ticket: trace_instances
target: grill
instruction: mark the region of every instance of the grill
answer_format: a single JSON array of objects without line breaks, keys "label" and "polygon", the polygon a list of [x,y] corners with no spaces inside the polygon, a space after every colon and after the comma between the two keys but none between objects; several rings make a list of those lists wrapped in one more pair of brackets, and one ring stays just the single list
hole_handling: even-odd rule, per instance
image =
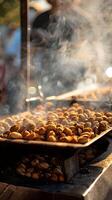
[{"label": "grill", "polygon": [[[95,137],[83,144],[77,142],[73,143],[57,141],[56,142],[39,140],[25,140],[24,137],[21,139],[13,139],[1,136],[0,139],[0,157],[2,162],[0,164],[0,180],[1,182],[15,185],[18,190],[21,191],[27,190],[29,193],[38,195],[38,199],[49,199],[54,200],[61,199],[70,200],[74,199],[79,200],[99,200],[112,199],[111,173],[112,169],[112,141],[111,137],[112,131],[112,127],[110,126]],[[53,104],[53,109],[67,107],[79,104],[87,109],[91,109],[97,112],[112,112],[112,107],[111,94],[105,100],[101,93],[105,88],[105,84],[104,87],[99,87],[96,92],[89,92],[85,95],[82,95],[83,89],[79,95],[75,89],[75,91],[67,94],[48,98],[43,97],[42,91],[39,91],[39,97],[32,97],[31,99],[29,93],[26,102],[28,108],[30,108],[32,115],[38,112],[39,107],[47,108],[45,104],[49,99]],[[22,68],[25,65],[29,67],[29,59],[28,42],[28,24],[27,1],[21,1],[21,9],[22,41],[22,64]],[[46,41],[40,41],[40,46],[44,45],[44,48],[53,48],[53,52],[61,46],[53,46],[53,38],[51,37],[52,41],[49,41],[49,36],[46,33]],[[43,169],[39,168],[41,163],[41,158],[44,163],[47,159],[49,167]],[[39,28],[48,28],[49,19],[47,18],[46,24],[40,24]],[[68,32],[64,35],[63,42],[67,39],[70,41],[71,37]],[[39,160],[38,165],[33,166],[32,162],[36,159]],[[31,169],[31,173],[26,176],[26,172],[28,172],[27,167]],[[57,160],[57,165],[52,164],[52,159]],[[20,117],[24,116],[24,112],[15,116]],[[45,36],[41,30],[39,33],[41,37]],[[58,169],[58,175],[57,171],[53,177],[54,169]],[[27,73],[28,82],[31,74]],[[23,172],[17,170],[19,165]],[[112,88],[109,85],[108,95]],[[36,178],[32,178],[32,175],[36,174]],[[43,177],[37,178],[40,173]],[[57,19],[53,18],[53,24]],[[61,169],[63,174],[60,175],[60,170]],[[51,79],[55,78],[54,73]],[[81,67],[81,73],[83,73],[83,69]],[[64,80],[62,82],[57,85],[63,84]],[[27,162],[22,161],[26,158]],[[24,191],[22,197],[24,200]],[[39,22],[37,19],[37,27]],[[44,76],[42,80],[46,80]],[[107,95],[107,93],[103,93],[103,95]],[[8,137],[11,133],[7,133]],[[50,174],[50,178],[48,178],[48,174]],[[30,196],[26,197],[30,200]],[[74,30],[70,29],[71,33]],[[35,45],[34,47],[34,53],[35,51]],[[29,81],[27,87],[29,87]],[[67,83],[69,86],[69,81]],[[44,87],[46,86],[44,82]],[[38,194],[37,189],[39,189]],[[45,18],[46,14],[43,17]],[[54,86],[55,82],[53,82]]]}]

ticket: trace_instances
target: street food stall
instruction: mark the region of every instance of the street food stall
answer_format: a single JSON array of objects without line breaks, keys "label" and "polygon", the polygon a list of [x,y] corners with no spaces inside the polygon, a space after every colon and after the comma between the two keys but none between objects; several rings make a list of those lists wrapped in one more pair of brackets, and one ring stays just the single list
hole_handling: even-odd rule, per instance
[{"label": "street food stall", "polygon": [[46,1],[42,0],[34,1],[20,0],[21,20],[21,73],[24,73],[24,82],[20,81],[21,85],[26,85],[15,92],[18,87],[14,87],[14,92],[11,98],[15,98],[16,94],[20,94],[12,106],[11,112],[0,117],[0,156],[1,160],[0,165],[0,199],[13,200],[18,199],[33,199],[43,199],[92,200],[112,200],[112,186],[111,182],[112,176],[112,97],[112,72],[110,51],[111,47],[109,42],[111,33],[109,9],[111,10],[112,6],[110,1],[81,1],[75,0],[71,1],[51,0]]}]

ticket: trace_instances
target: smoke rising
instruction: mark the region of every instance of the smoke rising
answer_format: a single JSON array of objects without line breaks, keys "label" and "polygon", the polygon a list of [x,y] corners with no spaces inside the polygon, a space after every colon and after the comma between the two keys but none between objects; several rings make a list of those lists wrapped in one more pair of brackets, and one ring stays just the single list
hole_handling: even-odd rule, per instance
[{"label": "smoke rising", "polygon": [[[56,95],[66,92],[70,90],[75,89],[84,85],[89,78],[91,84],[98,83],[102,83],[107,78],[105,74],[105,69],[112,64],[111,52],[112,48],[112,27],[111,23],[112,15],[112,4],[111,0],[100,0],[96,1],[88,0],[80,1],[79,5],[74,3],[77,1],[64,1],[62,6],[56,11],[50,15],[49,20],[45,26],[43,24],[38,27],[33,27],[32,33],[35,32],[36,33],[32,40],[32,45],[35,50],[33,51],[32,62],[35,67],[35,78],[39,80],[39,82],[42,86],[45,96]],[[82,82],[82,84],[79,83]]]},{"label": "smoke rising", "polygon": [[[61,4],[59,8],[54,10],[50,13],[49,11],[37,17],[34,22],[32,27],[31,40],[31,67],[30,65],[31,72],[30,83],[31,89],[37,88],[37,92],[32,95],[32,90],[31,93],[31,97],[39,96],[38,85],[41,85],[44,96],[52,96],[57,95],[74,90],[78,88],[85,89],[87,85],[91,87],[92,84],[103,84],[107,81],[107,77],[105,73],[106,69],[112,65],[112,55],[111,57],[112,49],[112,0],[59,0]],[[7,92],[9,96],[7,104],[4,108],[0,107],[2,113],[9,114],[9,104],[12,109],[10,112],[14,113],[17,112],[22,112],[23,110],[26,94],[26,83],[23,77],[18,74],[8,85]],[[112,100],[112,96],[108,98]],[[108,100],[107,96],[105,99]]]}]

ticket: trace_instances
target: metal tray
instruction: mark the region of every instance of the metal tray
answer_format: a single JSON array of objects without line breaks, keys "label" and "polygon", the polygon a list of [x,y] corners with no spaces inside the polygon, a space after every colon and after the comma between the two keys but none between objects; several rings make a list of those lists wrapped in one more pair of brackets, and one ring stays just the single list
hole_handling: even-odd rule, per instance
[{"label": "metal tray", "polygon": [[90,141],[85,144],[75,144],[69,143],[55,142],[39,141],[27,141],[22,139],[18,140],[20,139],[10,139],[0,138],[0,143],[4,143],[7,144],[5,143],[16,144],[32,145],[43,147],[47,147],[60,148],[64,149],[62,148],[66,149],[64,148],[71,149],[76,149],[85,148],[89,146],[95,142],[102,138],[106,135],[110,133],[112,130],[112,128],[109,128],[109,129],[103,132],[99,135],[95,137],[96,138],[90,140]]}]

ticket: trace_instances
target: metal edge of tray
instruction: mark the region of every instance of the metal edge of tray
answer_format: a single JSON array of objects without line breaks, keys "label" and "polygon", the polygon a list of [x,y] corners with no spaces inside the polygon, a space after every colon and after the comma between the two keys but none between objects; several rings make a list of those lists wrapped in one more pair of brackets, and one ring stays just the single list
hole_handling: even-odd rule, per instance
[{"label": "metal edge of tray", "polygon": [[104,136],[112,131],[112,128],[109,128],[109,129],[103,132],[99,135],[95,137],[96,138],[90,140],[90,141],[85,144],[75,144],[69,143],[59,142],[55,142],[39,141],[32,141],[34,140],[30,141],[21,139],[12,139],[0,138],[0,143],[6,143],[15,144],[13,143],[17,144],[32,145],[41,146],[48,147],[63,148],[69,148],[76,149],[85,148],[89,146],[100,139],[100,138],[104,137]]}]

